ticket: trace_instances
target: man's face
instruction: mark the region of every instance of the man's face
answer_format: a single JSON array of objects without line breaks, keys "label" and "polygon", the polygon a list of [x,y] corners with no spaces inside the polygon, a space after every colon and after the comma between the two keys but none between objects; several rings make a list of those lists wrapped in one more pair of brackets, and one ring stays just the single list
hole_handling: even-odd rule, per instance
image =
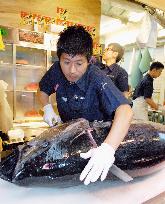
[{"label": "man's face", "polygon": [[103,60],[106,61],[110,59],[115,59],[115,61],[118,55],[118,52],[115,51],[113,47],[114,46],[110,46],[106,48],[103,53]]},{"label": "man's face", "polygon": [[87,58],[85,56],[81,55],[77,55],[73,57],[72,56],[65,53],[63,53],[60,58],[60,63],[62,71],[68,81],[72,82],[76,82],[77,81],[83,76],[87,69],[88,63]]},{"label": "man's face", "polygon": [[153,69],[154,71],[154,78],[156,78],[160,76],[163,70],[164,69]]}]

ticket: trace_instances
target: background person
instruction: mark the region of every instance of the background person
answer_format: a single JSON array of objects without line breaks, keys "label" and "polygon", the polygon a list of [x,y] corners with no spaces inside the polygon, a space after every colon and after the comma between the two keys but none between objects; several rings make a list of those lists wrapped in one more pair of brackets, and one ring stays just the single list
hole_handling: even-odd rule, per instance
[{"label": "background person", "polygon": [[86,185],[97,180],[101,175],[101,180],[105,179],[109,169],[113,164],[115,159],[114,155],[116,150],[125,136],[129,128],[133,113],[131,108],[128,104],[127,100],[116,87],[113,83],[110,78],[105,75],[99,68],[89,63],[89,61],[92,55],[93,45],[93,41],[91,35],[81,26],[71,26],[62,32],[57,43],[57,54],[59,61],[55,62],[43,77],[39,84],[38,96],[43,106],[44,112],[44,119],[51,127],[53,124],[53,120],[57,120],[57,116],[54,112],[52,106],[49,102],[49,97],[52,93],[56,92],[57,107],[62,121],[66,122],[73,119],[84,118],[90,121],[98,120],[99,121],[103,120],[104,121],[112,120],[112,113],[115,112],[114,120],[110,131],[104,142],[98,147],[92,149],[86,153],[79,154],[85,159],[91,158],[80,176],[80,180],[85,180],[84,182]]},{"label": "background person", "polygon": [[124,54],[124,49],[120,44],[116,43],[110,43],[103,53],[102,60],[106,62],[105,66],[103,63],[97,63],[95,64],[101,68],[106,74],[108,76],[109,76],[119,90],[123,93],[126,98],[128,98],[129,92],[128,78],[128,74],[124,68],[117,64],[122,58]]},{"label": "background person", "polygon": [[164,66],[162,63],[158,62],[153,62],[150,67],[150,68],[149,72],[145,75],[141,81],[137,86],[135,89],[133,96],[133,110],[134,114],[133,118],[136,119],[145,120],[145,121],[149,120],[148,115],[148,104],[152,109],[156,110],[161,109],[161,107],[153,101],[152,96],[154,88],[153,87],[153,80],[161,75],[163,68],[164,70]]}]

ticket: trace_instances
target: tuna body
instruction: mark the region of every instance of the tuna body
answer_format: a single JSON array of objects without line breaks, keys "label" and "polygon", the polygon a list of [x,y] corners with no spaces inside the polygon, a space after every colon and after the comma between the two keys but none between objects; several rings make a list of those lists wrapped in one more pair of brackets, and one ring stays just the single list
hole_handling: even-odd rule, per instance
[{"label": "tuna body", "polygon": [[[79,153],[88,151],[89,149],[93,147],[93,143],[87,132],[90,129],[94,140],[98,146],[104,141],[111,127],[111,122],[96,122],[90,123],[84,119],[79,119],[49,129],[45,131],[39,136],[28,142],[16,149],[6,158],[0,163],[0,178],[19,185],[53,185],[61,187],[76,185],[80,183],[79,178],[80,173],[81,173],[88,161],[81,158]],[[153,123],[142,123],[134,121],[130,127],[127,136],[126,136],[116,152],[115,157],[115,165],[127,172],[134,177],[146,175],[148,173],[157,171],[161,168],[165,168],[165,129],[164,125]],[[111,172],[107,178],[112,178]],[[150,170],[154,168],[154,171]]]}]

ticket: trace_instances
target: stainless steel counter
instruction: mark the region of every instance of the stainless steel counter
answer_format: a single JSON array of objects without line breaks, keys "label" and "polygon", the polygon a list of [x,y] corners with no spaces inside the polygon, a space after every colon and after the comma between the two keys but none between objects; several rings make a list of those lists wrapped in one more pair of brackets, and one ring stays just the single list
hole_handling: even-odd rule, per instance
[{"label": "stainless steel counter", "polygon": [[165,167],[163,170],[153,174],[149,176],[142,177],[134,179],[131,183],[125,183],[121,181],[109,181],[94,183],[88,186],[84,186],[83,184],[79,186],[61,189],[54,187],[49,188],[47,187],[29,187],[31,188],[20,187],[0,179],[1,203],[10,204],[22,204],[37,203],[41,204],[50,203],[57,203],[64,204],[68,203],[85,204],[141,204],[165,191],[165,184],[164,180],[165,176]]}]

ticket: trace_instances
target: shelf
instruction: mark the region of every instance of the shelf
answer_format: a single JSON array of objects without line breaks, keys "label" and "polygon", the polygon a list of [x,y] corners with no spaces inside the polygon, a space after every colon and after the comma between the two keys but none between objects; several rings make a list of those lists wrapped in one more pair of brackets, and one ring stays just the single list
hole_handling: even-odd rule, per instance
[{"label": "shelf", "polygon": [[33,93],[37,93],[37,90],[30,90],[32,91],[28,90],[14,90],[17,92],[24,92]]},{"label": "shelf", "polygon": [[18,46],[28,48],[33,48],[37,49],[46,50],[46,46],[43,44],[39,44],[28,42],[22,41],[18,41],[20,42],[16,45]]},{"label": "shelf", "polygon": [[0,63],[0,68],[7,68],[5,67],[9,68],[13,68],[14,64],[8,63]]},{"label": "shelf", "polygon": [[23,69],[21,68],[26,69],[44,69],[44,67],[43,66],[31,65],[30,64],[26,65],[20,64],[16,64],[16,69]]},{"label": "shelf", "polygon": [[[45,69],[45,67],[36,65],[29,65],[31,64],[26,65],[20,64],[16,64],[16,68],[17,69],[23,69],[21,68],[26,69],[30,69],[28,68],[33,69]],[[0,68],[6,68],[4,69],[9,68],[11,68],[12,70],[13,66],[15,66],[14,64],[6,63],[0,63]]]},{"label": "shelf", "polygon": [[5,50],[1,52],[0,53],[0,64],[4,65],[11,64],[12,66],[13,60],[13,45],[11,44],[9,45],[5,44]]},{"label": "shelf", "polygon": [[14,92],[14,90],[5,90],[5,92]]}]

